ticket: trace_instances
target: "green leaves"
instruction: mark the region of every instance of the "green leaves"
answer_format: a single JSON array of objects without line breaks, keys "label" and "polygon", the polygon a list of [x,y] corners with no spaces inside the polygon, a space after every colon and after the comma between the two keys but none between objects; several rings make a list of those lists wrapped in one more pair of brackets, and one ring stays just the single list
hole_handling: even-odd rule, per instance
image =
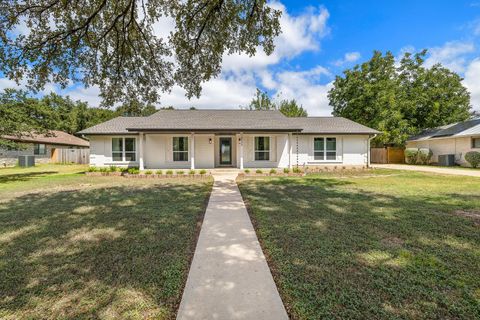
[{"label": "green leaves", "polygon": [[[99,86],[104,105],[109,106],[135,98],[148,104],[159,101],[159,92],[169,91],[175,83],[186,89],[187,97],[200,96],[201,84],[220,73],[223,54],[244,53],[252,56],[260,46],[269,55],[274,49],[273,41],[280,31],[279,19],[281,12],[266,6],[266,0],[251,0],[235,1],[231,0],[181,1],[151,0],[147,1],[125,0],[110,1],[102,0],[70,1],[46,0],[11,0],[0,4],[0,71],[9,78],[16,80],[27,79],[30,90],[39,91],[49,82],[55,82],[66,88],[72,81],[81,81],[86,86]],[[167,24],[161,21],[170,18],[174,20],[174,28],[170,35],[162,38],[154,29]]]},{"label": "green leaves", "polygon": [[334,109],[333,114],[337,116],[343,116],[383,132],[375,139],[374,144],[394,143],[401,146],[410,135],[417,133],[423,129],[435,127],[467,119],[469,115],[470,105],[470,97],[468,92],[461,82],[461,78],[457,74],[438,64],[430,68],[424,68],[424,58],[427,52],[424,50],[416,54],[406,53],[397,66],[394,56],[389,52],[384,55],[376,50],[370,60],[351,69],[345,70],[343,76],[336,77],[333,88],[328,93],[330,104]]},{"label": "green leaves", "polygon": [[300,105],[298,105],[295,99],[287,100],[282,100],[278,102],[275,102],[271,100],[267,92],[262,91],[257,88],[255,97],[251,100],[250,104],[247,108],[251,110],[277,110],[284,114],[285,116],[290,117],[304,117],[308,116],[307,111]]}]

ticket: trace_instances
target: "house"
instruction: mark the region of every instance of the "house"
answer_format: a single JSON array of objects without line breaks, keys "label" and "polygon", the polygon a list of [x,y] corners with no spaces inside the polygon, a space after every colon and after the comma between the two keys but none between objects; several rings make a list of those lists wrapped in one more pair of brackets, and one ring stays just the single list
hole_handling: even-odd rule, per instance
[{"label": "house", "polygon": [[438,156],[441,155],[454,154],[456,163],[463,166],[469,166],[465,159],[465,154],[470,151],[480,151],[480,118],[469,120],[467,121],[455,123],[432,129],[426,130],[415,136],[410,137],[407,141],[406,148],[429,148],[433,153],[432,162],[438,162]]},{"label": "house", "polygon": [[35,155],[35,163],[61,162],[62,157],[67,151],[70,152],[73,150],[89,148],[89,142],[85,140],[62,131],[52,130],[47,134],[24,134],[20,136],[3,136],[2,139],[11,140],[17,142],[20,144],[18,148],[10,148],[0,149],[0,165],[5,166],[15,165],[18,160],[18,156],[25,155]]},{"label": "house", "polygon": [[78,133],[90,139],[90,165],[95,166],[104,166],[113,165],[155,169],[169,168],[174,169],[216,168],[221,167],[252,168],[279,168],[308,165],[353,166],[366,167],[369,163],[369,142],[377,131],[341,117],[322,117],[288,118],[278,111],[222,110],[161,110],[148,117],[119,117],[84,130]]}]

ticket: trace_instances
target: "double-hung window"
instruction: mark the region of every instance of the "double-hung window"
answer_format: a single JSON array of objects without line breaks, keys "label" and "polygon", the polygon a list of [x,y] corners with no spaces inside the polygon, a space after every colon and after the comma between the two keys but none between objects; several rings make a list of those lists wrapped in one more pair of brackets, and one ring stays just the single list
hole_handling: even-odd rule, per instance
[{"label": "double-hung window", "polygon": [[314,137],[314,160],[325,161],[329,161],[336,160],[336,154],[337,156],[336,147],[336,138],[332,137]]},{"label": "double-hung window", "polygon": [[270,159],[270,137],[255,137],[255,142],[254,140],[255,148],[255,161],[269,161]]},{"label": "double-hung window", "polygon": [[173,160],[176,161],[188,161],[188,137],[173,137]]},{"label": "double-hung window", "polygon": [[472,138],[472,148],[480,148],[480,137],[478,138]]},{"label": "double-hung window", "polygon": [[46,145],[44,144],[34,144],[34,155],[46,155]]},{"label": "double-hung window", "polygon": [[112,138],[112,161],[136,161],[136,139],[131,137],[120,137],[118,138]]}]

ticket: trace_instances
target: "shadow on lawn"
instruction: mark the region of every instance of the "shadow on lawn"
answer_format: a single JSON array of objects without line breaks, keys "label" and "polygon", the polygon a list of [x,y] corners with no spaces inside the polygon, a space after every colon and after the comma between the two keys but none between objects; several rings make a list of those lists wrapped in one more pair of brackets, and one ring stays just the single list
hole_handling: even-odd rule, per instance
[{"label": "shadow on lawn", "polygon": [[146,188],[121,186],[111,188],[46,194],[31,194],[0,204],[0,293],[0,316],[16,318],[69,318],[73,319],[90,318],[171,318],[179,301],[188,266],[195,234],[197,220],[203,211],[208,187],[204,185],[177,185],[161,184]]},{"label": "shadow on lawn", "polygon": [[310,179],[281,179],[241,182],[242,195],[248,200],[249,209],[262,245],[269,257],[269,263],[274,271],[276,280],[291,311],[291,316],[298,319],[339,318],[473,318],[480,313],[479,292],[480,239],[479,230],[471,219],[450,214],[456,209],[480,206],[480,197],[473,195],[463,195],[460,204],[457,195],[446,194],[410,196],[374,193],[356,188],[354,182],[332,179],[314,178]]},{"label": "shadow on lawn", "polygon": [[10,174],[0,175],[0,183],[4,183],[22,181],[27,181],[32,179],[49,175],[57,174],[59,172],[55,171],[43,171],[39,172],[35,172],[21,173]]}]

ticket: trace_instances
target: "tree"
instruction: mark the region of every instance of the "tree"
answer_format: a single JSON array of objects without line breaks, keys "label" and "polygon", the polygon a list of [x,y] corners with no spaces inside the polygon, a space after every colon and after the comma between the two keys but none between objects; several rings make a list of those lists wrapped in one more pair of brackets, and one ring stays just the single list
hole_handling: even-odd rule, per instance
[{"label": "tree", "polygon": [[[129,100],[134,97],[146,103],[156,103],[159,98],[159,91],[168,91],[175,84],[185,88],[188,97],[199,96],[201,92],[201,83],[219,75],[223,54],[245,53],[252,56],[260,46],[268,55],[274,50],[274,39],[280,32],[279,19],[281,12],[268,6],[266,0],[207,0],[203,1],[185,0],[150,0],[146,1],[130,0],[109,1],[105,0],[66,1],[56,0],[7,0],[0,3],[0,71],[10,79],[27,80],[29,89],[36,91],[44,88],[45,84],[52,81],[64,87],[73,81],[80,81],[86,86],[99,86],[104,105],[109,106]],[[154,32],[161,19],[172,19],[175,26],[170,35],[162,38]]]},{"label": "tree", "polygon": [[300,107],[297,103],[295,99],[291,99],[293,100],[283,100],[278,103],[278,110],[283,114],[288,117],[307,117],[308,115],[307,111],[300,105]]},{"label": "tree", "polygon": [[261,90],[257,88],[255,96],[252,99],[250,103],[247,107],[247,109],[252,110],[277,110],[276,106],[270,98],[267,92],[261,91]]},{"label": "tree", "polygon": [[150,104],[145,104],[139,101],[134,99],[129,101],[118,107],[117,108],[115,113],[119,116],[148,116],[156,112],[157,111],[155,107],[156,106],[154,106]]},{"label": "tree", "polygon": [[331,89],[328,94],[330,104],[333,108],[333,115],[345,117],[383,132],[375,139],[374,144],[383,144],[390,143],[402,145],[410,135],[416,134],[421,130],[468,119],[470,107],[470,97],[468,91],[461,83],[461,79],[458,75],[438,64],[430,68],[424,67],[424,58],[428,51],[425,50],[416,54],[406,53],[397,66],[394,57],[389,51],[384,56],[381,52],[375,51],[371,59],[366,62],[344,71],[342,76],[337,76]]}]

